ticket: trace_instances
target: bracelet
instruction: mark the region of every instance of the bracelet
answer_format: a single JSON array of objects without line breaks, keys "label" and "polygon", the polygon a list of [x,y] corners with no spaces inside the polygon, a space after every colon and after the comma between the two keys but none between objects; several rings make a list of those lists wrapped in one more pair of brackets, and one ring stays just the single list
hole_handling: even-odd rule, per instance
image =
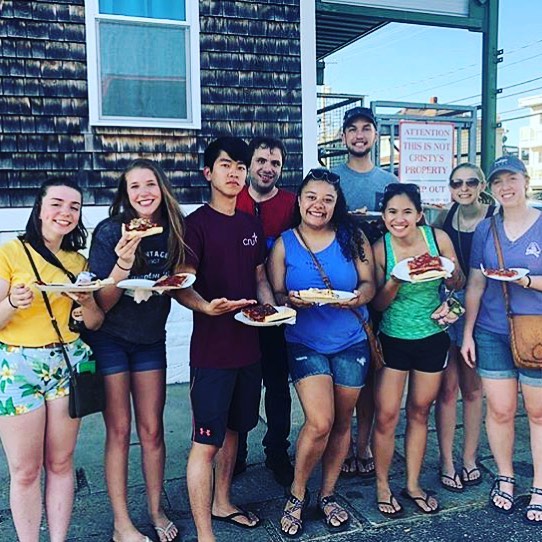
[{"label": "bracelet", "polygon": [[131,267],[129,268],[121,267],[123,266],[119,265],[118,260],[115,265],[120,269],[124,271],[130,272],[131,271]]},{"label": "bracelet", "polygon": [[9,305],[16,310],[18,309],[18,307],[14,305],[12,301],[11,300],[9,293],[7,297]]},{"label": "bracelet", "polygon": [[527,280],[528,281],[526,285],[523,286],[523,288],[527,289],[531,287],[532,280],[531,279],[530,275],[526,275],[526,277],[525,277]]}]

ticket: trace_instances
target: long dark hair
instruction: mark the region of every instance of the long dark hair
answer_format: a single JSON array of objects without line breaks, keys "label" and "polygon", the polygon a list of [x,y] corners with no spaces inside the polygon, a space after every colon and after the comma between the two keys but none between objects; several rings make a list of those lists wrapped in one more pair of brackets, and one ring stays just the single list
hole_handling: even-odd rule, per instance
[{"label": "long dark hair", "polygon": [[[185,228],[183,216],[179,204],[174,195],[172,186],[164,171],[158,163],[144,158],[139,158],[132,161],[123,172],[120,177],[117,192],[109,211],[109,215],[118,219],[125,223],[138,216],[130,203],[127,188],[127,174],[136,169],[147,169],[153,172],[157,180],[162,196],[160,207],[161,216],[167,221],[169,227],[167,268],[174,271],[184,264],[186,248],[184,241]],[[145,264],[145,258],[140,244],[136,252],[135,270],[141,270]]]},{"label": "long dark hair", "polygon": [[309,182],[314,181],[321,181],[326,182],[332,186],[336,191],[337,197],[333,214],[331,218],[330,223],[336,233],[336,238],[342,253],[348,261],[358,258],[362,261],[366,261],[364,246],[366,239],[363,233],[356,224],[354,220],[349,214],[344,194],[340,185],[338,175],[334,174],[323,168],[319,168],[316,170],[312,170],[307,174],[298,188],[295,208],[294,211],[294,227],[297,227],[301,222],[301,217],[299,205],[299,199],[304,189]]},{"label": "long dark hair", "polygon": [[[81,196],[81,202],[83,198],[82,190],[76,182],[68,178],[60,177],[53,177],[44,181],[41,185],[35,199],[32,210],[26,225],[25,232],[22,238],[32,246],[37,247],[44,246],[44,241],[42,231],[42,223],[40,216],[43,200],[47,193],[50,187],[59,186],[64,186],[76,190]],[[88,234],[82,220],[82,212],[81,212],[78,223],[74,229],[63,237],[60,248],[66,251],[75,252],[85,248]]]}]

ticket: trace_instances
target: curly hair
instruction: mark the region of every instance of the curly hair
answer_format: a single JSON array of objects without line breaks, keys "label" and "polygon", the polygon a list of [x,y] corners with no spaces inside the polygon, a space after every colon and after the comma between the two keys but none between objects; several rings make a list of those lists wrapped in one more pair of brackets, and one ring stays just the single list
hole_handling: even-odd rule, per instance
[{"label": "curly hair", "polygon": [[337,197],[333,214],[330,220],[330,223],[336,233],[336,238],[342,253],[348,261],[358,258],[362,261],[366,261],[366,257],[364,247],[367,240],[363,233],[349,213],[344,194],[340,184],[338,175],[332,173],[328,170],[323,168],[319,168],[316,170],[310,170],[298,187],[296,203],[294,211],[294,227],[298,226],[301,222],[301,217],[299,205],[299,199],[304,189],[310,181],[319,181],[326,182],[336,190]]}]

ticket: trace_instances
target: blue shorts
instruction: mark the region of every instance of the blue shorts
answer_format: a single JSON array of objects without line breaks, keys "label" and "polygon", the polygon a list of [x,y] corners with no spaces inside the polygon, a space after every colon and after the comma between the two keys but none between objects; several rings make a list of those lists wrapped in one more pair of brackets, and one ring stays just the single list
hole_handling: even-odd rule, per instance
[{"label": "blue shorts", "polygon": [[370,353],[368,342],[364,340],[334,354],[323,354],[299,343],[287,343],[289,370],[293,384],[307,377],[318,375],[327,375],[331,376],[335,385],[352,388],[360,388],[364,386],[370,363]]},{"label": "blue shorts", "polygon": [[475,328],[474,336],[476,347],[477,369],[478,374],[483,378],[492,379],[518,379],[520,383],[535,387],[542,387],[542,369],[535,369],[517,368],[514,363],[511,351],[509,335],[493,333],[479,327]]},{"label": "blue shorts", "polygon": [[91,347],[95,355],[98,370],[105,376],[127,372],[140,372],[166,369],[166,349],[165,340],[150,344],[136,344],[114,336],[102,331],[85,334],[85,339]]},{"label": "blue shorts", "polygon": [[[42,407],[46,401],[54,400],[69,395],[69,384],[70,376],[61,347],[34,347],[12,346],[0,342],[0,416],[13,416],[27,413]],[[67,344],[66,348],[72,367],[77,371],[80,365],[88,363],[91,359],[92,353],[89,347],[79,338],[72,342]]]}]

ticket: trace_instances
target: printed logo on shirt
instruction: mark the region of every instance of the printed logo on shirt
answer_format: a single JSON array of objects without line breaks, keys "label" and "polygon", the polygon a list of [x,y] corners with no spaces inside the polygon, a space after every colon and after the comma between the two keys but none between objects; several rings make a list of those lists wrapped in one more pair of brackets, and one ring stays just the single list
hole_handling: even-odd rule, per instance
[{"label": "printed logo on shirt", "polygon": [[244,238],[242,242],[244,246],[255,246],[257,242],[258,238],[256,233],[254,232],[252,236],[249,238]]},{"label": "printed logo on shirt", "polygon": [[527,256],[529,255],[533,255],[537,258],[539,258],[541,253],[542,253],[542,250],[540,246],[537,242],[531,242],[527,247],[525,251],[525,255]]}]

